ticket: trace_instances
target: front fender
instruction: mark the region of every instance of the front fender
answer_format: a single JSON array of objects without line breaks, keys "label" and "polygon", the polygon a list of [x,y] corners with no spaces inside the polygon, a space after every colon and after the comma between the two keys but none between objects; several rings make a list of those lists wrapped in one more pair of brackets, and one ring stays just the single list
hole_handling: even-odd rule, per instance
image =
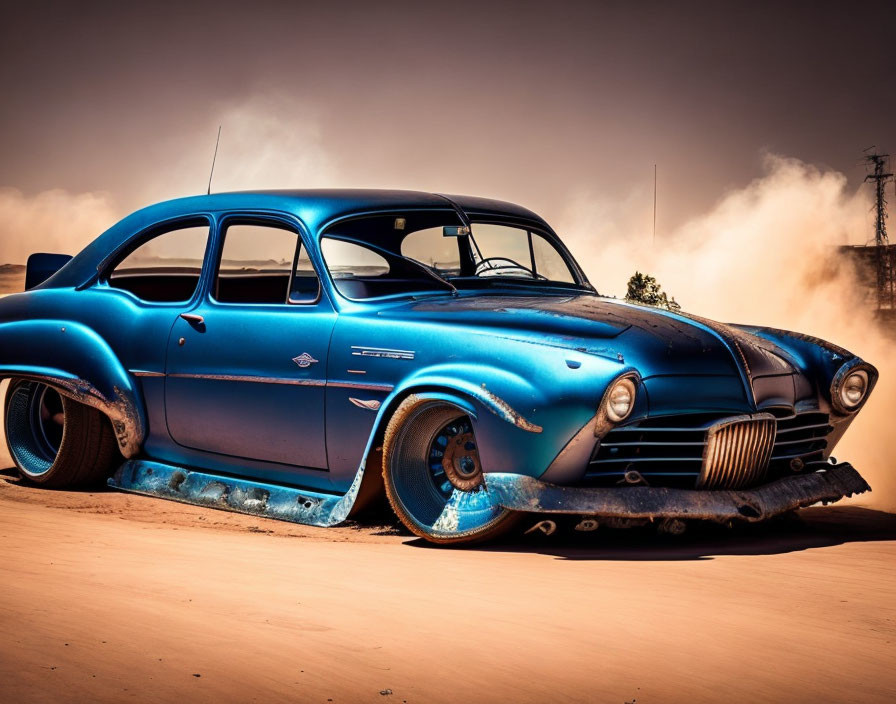
[{"label": "front fender", "polygon": [[737,326],[741,329],[769,340],[780,346],[795,358],[803,374],[810,378],[815,385],[818,394],[827,404],[831,404],[831,385],[838,372],[848,364],[856,365],[860,363],[867,369],[869,376],[869,387],[866,399],[870,394],[878,378],[877,369],[849,351],[827,341],[805,334],[772,328]]},{"label": "front fender", "polygon": [[13,377],[33,379],[47,384],[69,398],[97,409],[106,415],[111,422],[122,454],[130,459],[139,453],[145,436],[146,421],[143,405],[132,378],[122,366],[114,352],[102,337],[86,325],[60,320],[24,320],[0,324],[0,378]]},{"label": "front fender", "polygon": [[443,364],[423,370],[406,378],[395,390],[397,394],[406,395],[411,388],[441,388],[450,389],[474,400],[483,408],[520,429],[532,433],[543,433],[543,427],[529,420],[525,414],[537,412],[538,406],[543,406],[546,399],[532,384],[518,375],[496,368],[465,364]]},{"label": "front fender", "polygon": [[480,456],[486,471],[511,471],[540,476],[569,439],[593,414],[593,408],[582,406],[568,398],[554,398],[522,376],[499,368],[478,364],[448,363],[425,368],[403,379],[384,402],[374,428],[382,427],[401,400],[411,394],[439,399],[460,407],[473,419]]}]

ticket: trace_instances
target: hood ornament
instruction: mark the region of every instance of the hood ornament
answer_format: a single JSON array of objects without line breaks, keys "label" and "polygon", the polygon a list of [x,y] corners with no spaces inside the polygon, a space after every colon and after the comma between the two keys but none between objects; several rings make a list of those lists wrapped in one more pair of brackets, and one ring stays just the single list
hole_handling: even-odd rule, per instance
[{"label": "hood ornament", "polygon": [[303,352],[303,353],[291,359],[296,363],[298,367],[303,368],[308,368],[312,364],[316,363],[320,360],[315,359],[308,352]]}]

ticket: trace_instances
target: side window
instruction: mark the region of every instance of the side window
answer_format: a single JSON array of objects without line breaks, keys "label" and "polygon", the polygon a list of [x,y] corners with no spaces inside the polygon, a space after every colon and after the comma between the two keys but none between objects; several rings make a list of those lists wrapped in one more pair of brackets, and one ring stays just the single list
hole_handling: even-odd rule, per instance
[{"label": "side window", "polygon": [[139,246],[113,267],[107,278],[107,283],[111,287],[128,291],[143,300],[151,302],[185,302],[191,298],[198,285],[209,234],[209,225],[190,223],[192,225],[158,233]]},{"label": "side window", "polygon": [[[310,302],[317,300],[319,289],[319,282],[306,252],[298,251],[301,246],[301,240],[297,232],[274,223],[233,223],[226,227],[221,255],[213,289],[213,296],[218,302],[233,303],[278,304]],[[294,269],[297,276],[292,277]]]},{"label": "side window", "polygon": [[567,283],[575,283],[575,280],[568,266],[556,248],[543,237],[536,233],[532,233],[532,246],[537,273],[552,281]]},{"label": "side window", "polygon": [[368,298],[394,292],[389,288],[391,284],[388,275],[390,271],[389,263],[384,257],[368,248],[356,243],[327,237],[321,239],[321,251],[336,288],[342,295],[354,299]]}]

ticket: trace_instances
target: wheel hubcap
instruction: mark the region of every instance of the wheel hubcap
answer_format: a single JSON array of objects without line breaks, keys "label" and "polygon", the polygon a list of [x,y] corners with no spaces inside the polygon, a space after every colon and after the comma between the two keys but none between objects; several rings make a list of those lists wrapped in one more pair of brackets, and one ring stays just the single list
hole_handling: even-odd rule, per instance
[{"label": "wheel hubcap", "polygon": [[478,451],[469,419],[463,418],[446,425],[437,432],[430,446],[429,463],[432,478],[436,487],[446,498],[450,497],[454,489],[467,492],[472,491],[482,484],[482,471]]},{"label": "wheel hubcap", "polygon": [[389,454],[388,472],[394,499],[400,504],[402,518],[421,534],[442,538],[471,536],[488,531],[509,512],[502,507],[494,504],[483,480],[483,471],[471,419],[454,408],[438,402],[422,402],[408,414]]}]

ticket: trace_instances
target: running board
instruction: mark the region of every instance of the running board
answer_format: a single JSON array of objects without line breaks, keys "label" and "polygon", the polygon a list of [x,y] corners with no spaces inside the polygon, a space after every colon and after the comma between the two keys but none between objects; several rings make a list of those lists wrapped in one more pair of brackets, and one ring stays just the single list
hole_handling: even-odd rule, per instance
[{"label": "running board", "polygon": [[359,472],[346,495],[338,496],[191,470],[147,460],[129,460],[124,463],[107,482],[109,486],[123,491],[173,500],[205,507],[221,509],[268,518],[315,526],[328,527],[341,523],[346,519],[357,495],[363,473]]}]

